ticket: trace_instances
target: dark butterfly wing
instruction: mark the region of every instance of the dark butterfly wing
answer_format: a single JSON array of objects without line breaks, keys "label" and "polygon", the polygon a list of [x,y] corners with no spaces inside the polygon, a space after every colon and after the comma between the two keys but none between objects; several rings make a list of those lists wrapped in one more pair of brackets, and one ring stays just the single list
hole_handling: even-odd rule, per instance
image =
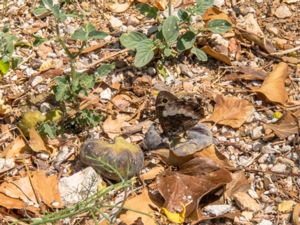
[{"label": "dark butterfly wing", "polygon": [[179,99],[175,96],[169,92],[165,91],[161,91],[158,96],[156,100],[156,114],[158,118],[162,128],[165,134],[172,135],[182,132],[196,125],[202,115],[203,115],[203,111],[201,106],[201,102],[190,99]]}]

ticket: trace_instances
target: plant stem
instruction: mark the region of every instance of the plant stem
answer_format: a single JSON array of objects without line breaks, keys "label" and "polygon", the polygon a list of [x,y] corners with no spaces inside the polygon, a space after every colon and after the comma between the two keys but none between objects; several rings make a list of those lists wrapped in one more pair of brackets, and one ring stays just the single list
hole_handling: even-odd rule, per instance
[{"label": "plant stem", "polygon": [[172,14],[172,0],[168,0],[168,11],[170,17]]}]

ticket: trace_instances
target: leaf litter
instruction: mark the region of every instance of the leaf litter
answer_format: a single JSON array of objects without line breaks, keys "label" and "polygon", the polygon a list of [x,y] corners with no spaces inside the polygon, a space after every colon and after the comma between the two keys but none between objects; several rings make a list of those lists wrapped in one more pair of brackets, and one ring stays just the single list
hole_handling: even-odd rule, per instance
[{"label": "leaf litter", "polygon": [[[89,224],[93,221],[126,224],[152,224],[187,223],[194,224],[209,220],[220,223],[255,224],[270,224],[299,223],[299,154],[299,71],[298,67],[299,45],[297,38],[297,10],[300,1],[270,1],[218,2],[221,7],[206,7],[207,11],[201,16],[190,18],[194,27],[202,27],[219,32],[229,24],[233,27],[220,34],[212,34],[206,31],[195,38],[195,47],[190,52],[158,61],[158,49],[151,63],[141,68],[133,67],[134,58],[132,52],[122,48],[119,37],[124,33],[132,31],[143,31],[146,38],[152,38],[158,28],[156,21],[148,16],[161,13],[166,16],[168,11],[168,1],[150,1],[113,1],[104,4],[82,1],[74,3],[60,2],[63,8],[83,15],[83,22],[93,24],[96,28],[109,34],[104,40],[91,40],[76,59],[76,69],[87,73],[79,83],[87,88],[94,81],[87,77],[97,70],[97,82],[86,95],[76,85],[72,87],[62,86],[60,91],[76,90],[79,94],[78,108],[72,108],[72,99],[64,99],[67,111],[56,101],[52,90],[56,77],[62,77],[70,72],[70,60],[53,38],[53,25],[46,12],[36,16],[31,13],[39,4],[16,1],[0,4],[0,8],[7,17],[0,22],[1,32],[6,27],[24,43],[16,43],[13,56],[5,52],[10,58],[9,67],[19,58],[23,60],[17,68],[8,70],[0,48],[0,176],[0,219],[3,224],[16,220],[21,224],[40,224],[48,220],[52,223]],[[98,139],[110,143],[119,136],[142,147],[145,159],[143,169],[131,180],[117,183],[98,174],[90,167],[85,168],[79,158],[80,147],[85,140]],[[162,131],[155,114],[155,99],[158,93],[166,90],[174,94],[184,91],[201,98],[205,115],[198,124],[176,137],[154,136],[152,128],[160,135]],[[66,21],[61,28],[62,35],[70,35],[83,23],[74,16]],[[193,5],[194,1],[172,1],[172,12],[179,14]],[[75,45],[80,41],[67,38],[66,43],[71,46],[70,53],[76,53]],[[113,159],[126,159],[117,162],[128,166],[129,159],[116,153]],[[216,29],[212,19],[225,21],[221,30]],[[141,6],[151,9],[147,16],[141,15]],[[59,119],[49,119],[49,115],[60,111]],[[145,148],[146,137],[150,138],[152,147]],[[97,182],[90,182],[91,174],[97,175]],[[198,133],[197,126],[203,126],[207,131]],[[83,120],[87,128],[78,129]],[[122,205],[110,206],[121,199]],[[90,111],[101,113],[101,119]],[[180,114],[180,109],[173,112]],[[107,165],[100,162],[102,167]],[[93,199],[100,193],[99,198]]]}]

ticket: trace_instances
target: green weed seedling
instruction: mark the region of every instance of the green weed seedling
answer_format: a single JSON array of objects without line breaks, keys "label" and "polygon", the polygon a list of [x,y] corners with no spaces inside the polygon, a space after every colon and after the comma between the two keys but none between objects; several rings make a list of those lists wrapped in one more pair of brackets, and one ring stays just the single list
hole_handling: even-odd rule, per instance
[{"label": "green weed seedling", "polygon": [[201,61],[207,61],[207,56],[205,52],[195,46],[196,37],[200,32],[209,31],[215,33],[223,33],[229,30],[232,27],[228,21],[219,19],[212,20],[207,23],[207,27],[204,27],[197,31],[192,25],[192,15],[203,15],[207,9],[213,6],[213,0],[197,0],[196,6],[186,10],[180,9],[176,15],[171,15],[171,9],[169,12],[169,16],[162,21],[159,22],[158,11],[155,7],[145,4],[139,4],[137,7],[140,12],[146,16],[151,18],[155,18],[159,24],[158,29],[154,37],[149,38],[141,32],[131,32],[120,35],[120,41],[123,46],[129,49],[136,51],[134,62],[135,67],[142,67],[148,64],[153,59],[155,55],[160,55],[161,58],[176,57],[180,54],[186,51],[189,51],[197,57]]},{"label": "green weed seedling", "polygon": [[[96,30],[95,26],[90,23],[88,23],[78,29],[69,37],[62,35],[59,27],[69,17],[75,17],[78,15],[71,14],[67,14],[58,4],[54,4],[52,0],[41,0],[39,6],[32,11],[37,16],[41,14],[48,13],[52,14],[54,18],[54,22],[56,39],[70,60],[70,74],[60,76],[55,78],[56,84],[53,90],[54,92],[56,101],[62,105],[61,109],[66,109],[67,106],[78,111],[80,100],[80,96],[87,96],[89,92],[93,89],[99,77],[109,74],[114,68],[114,64],[105,64],[99,67],[95,73],[93,74],[80,73],[76,71],[76,61],[84,48],[90,40],[103,39],[108,35],[104,32]],[[92,110],[84,110],[79,112],[79,115],[75,115],[77,119],[70,122],[74,125],[82,127],[91,127],[97,125],[100,120],[101,116]],[[54,136],[58,129],[51,123],[43,124],[40,128],[42,132],[46,133],[50,136]],[[80,43],[76,52],[71,51],[66,42],[67,38],[69,38]],[[39,37],[37,42],[42,41]]]}]

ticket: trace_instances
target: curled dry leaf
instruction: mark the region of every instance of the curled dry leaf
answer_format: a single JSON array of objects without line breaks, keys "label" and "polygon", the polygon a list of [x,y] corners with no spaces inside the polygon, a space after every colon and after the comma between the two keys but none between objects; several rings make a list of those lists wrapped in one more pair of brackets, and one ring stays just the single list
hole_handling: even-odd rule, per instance
[{"label": "curled dry leaf", "polygon": [[286,63],[280,62],[274,69],[266,78],[260,88],[251,88],[259,95],[271,102],[276,103],[278,103],[283,105],[287,102],[288,98],[288,94],[286,90],[285,89],[285,81],[288,75],[288,66]]},{"label": "curled dry leaf", "polygon": [[267,124],[266,123],[265,128],[268,128],[274,131],[275,134],[281,139],[287,138],[287,137],[296,133],[297,133],[299,128],[298,125],[297,119],[300,120],[300,110],[299,113],[294,115],[290,112],[288,112],[279,120],[276,123],[272,124]]},{"label": "curled dry leaf", "polygon": [[125,114],[118,114],[116,118],[112,118],[112,116],[108,116],[106,120],[104,121],[103,125],[103,129],[106,134],[112,139],[113,139],[117,136],[119,136],[122,132],[122,128],[131,125],[126,121],[130,119],[130,116]]},{"label": "curled dry leaf", "polygon": [[226,20],[227,21],[232,24],[232,21],[228,15],[227,15],[219,9],[218,8],[214,6],[215,7],[212,7],[206,10],[206,11],[202,17],[204,22],[206,22],[206,23],[211,20],[218,19]]},{"label": "curled dry leaf", "polygon": [[238,128],[253,114],[255,110],[252,104],[246,100],[235,97],[230,97],[219,95],[215,98],[216,104],[213,113],[207,120],[208,121],[212,121],[216,123],[229,126],[233,128]]},{"label": "curled dry leaf", "polygon": [[12,143],[9,144],[0,154],[1,157],[10,158],[15,158],[19,156],[23,151],[26,147],[26,143],[25,142],[21,136],[19,136],[15,138]]},{"label": "curled dry leaf", "polygon": [[185,210],[185,215],[181,215],[186,218],[194,212],[197,208],[201,199],[206,195],[220,187],[231,181],[231,176],[229,171],[220,167],[212,160],[206,157],[197,157],[181,165],[179,171],[168,171],[157,177],[157,186],[160,193],[165,201],[163,206],[168,212],[182,214]]},{"label": "curled dry leaf", "polygon": [[154,213],[153,208],[155,208],[155,206],[151,200],[149,196],[147,188],[144,188],[141,194],[131,198],[125,201],[124,207],[122,207],[126,209],[126,212],[120,215],[119,219],[124,223],[127,224],[132,224],[140,217],[142,221],[143,224],[148,225],[156,225],[156,223],[154,217]]},{"label": "curled dry leaf", "polygon": [[298,225],[300,224],[299,220],[300,212],[300,204],[296,204],[294,208],[292,216],[292,220],[294,225]]},{"label": "curled dry leaf", "polygon": [[[160,10],[165,10],[167,6],[168,2],[167,0],[138,0],[138,2],[143,3],[149,4],[159,9]],[[173,3],[173,0],[172,1]]]},{"label": "curled dry leaf", "polygon": [[228,65],[231,65],[231,61],[229,57],[216,51],[209,46],[205,46],[201,48],[205,53],[214,58],[222,62],[223,62]]},{"label": "curled dry leaf", "polygon": [[35,152],[45,152],[50,153],[49,149],[46,146],[43,140],[39,134],[35,129],[33,126],[29,131],[29,135],[30,139],[28,143],[31,149]]},{"label": "curled dry leaf", "polygon": [[40,210],[39,207],[43,207],[38,203],[42,202],[51,208],[60,208],[64,206],[62,202],[58,190],[58,180],[56,175],[46,176],[45,171],[34,171],[28,176],[16,179],[12,181],[3,182],[0,186],[0,205],[8,209],[25,209],[31,212],[36,213]]},{"label": "curled dry leaf", "polygon": [[120,1],[116,0],[117,1],[107,1],[110,3],[107,3],[107,8],[111,11],[116,13],[120,13],[126,11],[130,6],[133,2],[133,0],[124,1]]}]

